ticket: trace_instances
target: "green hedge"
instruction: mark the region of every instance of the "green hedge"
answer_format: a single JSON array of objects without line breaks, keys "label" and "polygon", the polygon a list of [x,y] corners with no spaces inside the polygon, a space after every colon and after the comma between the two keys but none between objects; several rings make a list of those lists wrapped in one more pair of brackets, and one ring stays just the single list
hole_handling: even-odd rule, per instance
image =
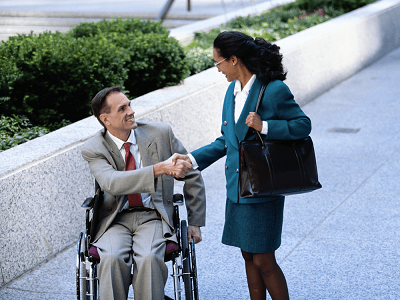
[{"label": "green hedge", "polygon": [[185,60],[185,55],[182,48],[176,39],[169,37],[169,33],[166,28],[160,22],[142,21],[139,19],[131,19],[123,20],[120,18],[115,20],[105,20],[95,23],[82,23],[78,25],[71,31],[71,35],[75,37],[91,37],[95,39],[99,38],[106,39],[125,50],[129,58],[126,62],[125,67],[128,71],[128,79],[124,82],[125,88],[129,91],[131,96],[136,97],[166,86],[175,85],[189,75],[189,69]]},{"label": "green hedge", "polygon": [[41,136],[50,132],[49,128],[37,126],[32,126],[28,118],[14,115],[9,117],[5,116],[0,116],[0,152],[4,150],[8,149],[32,139]]},{"label": "green hedge", "polygon": [[32,34],[13,37],[0,45],[0,115],[24,115],[35,125],[44,125],[49,126],[62,120],[77,121],[90,115],[90,101],[98,91],[106,86],[122,85],[130,96],[135,97],[166,86],[177,84],[190,74],[183,50],[176,39],[168,37],[168,30],[159,22],[142,21],[138,19],[115,19],[92,23],[81,23],[66,34],[48,32],[37,35]]},{"label": "green hedge", "polygon": [[356,9],[371,3],[375,2],[377,0],[298,0],[293,3],[289,4],[286,6],[291,8],[296,7],[303,9],[309,12],[319,8],[332,8],[336,10],[341,10],[345,13]]},{"label": "green hedge", "polygon": [[77,38],[80,37],[88,37],[97,35],[103,33],[118,33],[123,35],[130,32],[136,35],[155,33],[168,35],[168,31],[166,27],[162,25],[161,21],[156,22],[150,21],[144,21],[138,18],[124,19],[126,20],[120,18],[116,19],[108,20],[103,20],[99,22],[84,22],[79,24],[69,31],[70,34]]},{"label": "green hedge", "polygon": [[2,115],[25,115],[36,125],[47,125],[64,120],[77,121],[88,116],[90,112],[90,101],[94,94],[105,86],[118,84],[122,85],[127,78],[127,71],[124,67],[124,63],[127,59],[126,53],[106,39],[77,38],[57,32],[53,33],[48,32],[38,35],[21,35],[11,38],[0,46],[0,66],[6,66],[1,70],[0,81],[0,110]]}]

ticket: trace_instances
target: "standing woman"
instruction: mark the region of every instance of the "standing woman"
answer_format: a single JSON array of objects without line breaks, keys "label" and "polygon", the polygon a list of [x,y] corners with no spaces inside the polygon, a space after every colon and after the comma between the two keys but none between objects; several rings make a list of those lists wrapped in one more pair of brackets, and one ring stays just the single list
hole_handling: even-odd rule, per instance
[{"label": "standing woman", "polygon": [[[196,150],[188,155],[194,165],[203,170],[223,156],[227,155],[225,169],[227,196],[225,222],[222,243],[240,248],[244,259],[250,296],[252,300],[259,299],[266,299],[266,289],[273,300],[284,299],[289,299],[289,295],[286,280],[282,271],[275,260],[275,250],[281,245],[281,237],[283,217],[284,200],[283,196],[261,198],[241,198],[239,194],[239,142],[245,139],[254,139],[255,133],[254,129],[261,132],[267,140],[295,140],[308,136],[311,130],[311,122],[298,105],[289,89],[283,82],[286,78],[282,63],[282,56],[279,52],[279,47],[267,42],[261,38],[254,39],[242,33],[234,31],[226,31],[219,34],[214,41],[213,55],[218,71],[223,73],[231,84],[227,90],[223,106],[221,131],[222,135],[210,144]],[[260,90],[263,85],[267,86],[257,113],[254,112]]]}]

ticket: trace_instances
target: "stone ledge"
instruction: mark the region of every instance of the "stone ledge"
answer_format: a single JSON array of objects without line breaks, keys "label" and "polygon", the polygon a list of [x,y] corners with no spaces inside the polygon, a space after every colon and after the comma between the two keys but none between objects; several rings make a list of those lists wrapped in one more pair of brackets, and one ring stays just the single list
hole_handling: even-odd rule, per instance
[{"label": "stone ledge", "polygon": [[[0,219],[0,266],[1,270],[0,287],[17,276],[74,242],[83,225],[84,213],[79,207],[85,198],[93,194],[93,179],[86,164],[80,156],[81,145],[101,128],[94,117],[90,117],[44,136],[0,153],[0,215],[6,216]],[[383,0],[338,18],[306,30],[277,42],[281,46],[284,57],[284,65],[289,70],[287,82],[299,103],[303,105],[392,50],[400,46],[400,0]],[[159,121],[171,124],[176,135],[188,149],[192,150],[213,140],[219,135],[223,97],[228,84],[223,75],[217,72],[216,68],[212,68],[186,79],[183,84],[158,90],[135,99],[132,104],[139,120],[148,121]]]}]

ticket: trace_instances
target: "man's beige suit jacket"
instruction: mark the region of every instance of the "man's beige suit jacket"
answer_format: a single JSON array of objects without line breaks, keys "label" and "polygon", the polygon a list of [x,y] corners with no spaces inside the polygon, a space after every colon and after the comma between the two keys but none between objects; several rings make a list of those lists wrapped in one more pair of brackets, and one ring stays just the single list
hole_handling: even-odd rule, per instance
[{"label": "man's beige suit jacket", "polygon": [[[99,210],[99,221],[95,236],[91,241],[96,242],[108,228],[123,205],[125,195],[139,193],[151,193],[153,203],[162,217],[163,223],[163,233],[165,238],[175,240],[172,223],[174,182],[172,177],[165,175],[154,178],[153,164],[166,160],[175,153],[188,153],[180,141],[175,137],[170,126],[162,123],[144,123],[138,122],[138,127],[134,130],[143,166],[140,170],[125,171],[124,160],[119,150],[104,129],[99,132],[85,143],[81,151],[83,157],[89,164],[90,170],[104,192],[104,201]],[[191,170],[183,180],[185,184],[183,188],[188,215],[188,225],[205,226],[205,214],[206,200],[203,180],[198,170]]]}]

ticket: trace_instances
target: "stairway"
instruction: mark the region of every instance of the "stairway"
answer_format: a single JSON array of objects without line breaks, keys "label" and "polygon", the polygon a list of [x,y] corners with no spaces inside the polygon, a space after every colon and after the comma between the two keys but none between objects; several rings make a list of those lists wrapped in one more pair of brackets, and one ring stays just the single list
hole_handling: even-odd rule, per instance
[{"label": "stairway", "polygon": [[[108,13],[88,13],[66,12],[52,12],[30,11],[4,11],[0,11],[0,40],[6,41],[9,36],[13,36],[19,34],[28,34],[32,31],[37,34],[46,31],[59,31],[64,33],[78,24],[82,22],[97,22],[103,19],[110,19],[119,17],[124,18],[141,18],[144,20],[153,20],[156,18],[156,14],[142,13],[143,14],[127,13],[128,14],[120,13],[116,14]],[[170,14],[162,23],[169,29],[175,28],[181,26],[200,20],[206,19],[215,16],[208,14],[193,14],[189,15],[177,14]]]}]

